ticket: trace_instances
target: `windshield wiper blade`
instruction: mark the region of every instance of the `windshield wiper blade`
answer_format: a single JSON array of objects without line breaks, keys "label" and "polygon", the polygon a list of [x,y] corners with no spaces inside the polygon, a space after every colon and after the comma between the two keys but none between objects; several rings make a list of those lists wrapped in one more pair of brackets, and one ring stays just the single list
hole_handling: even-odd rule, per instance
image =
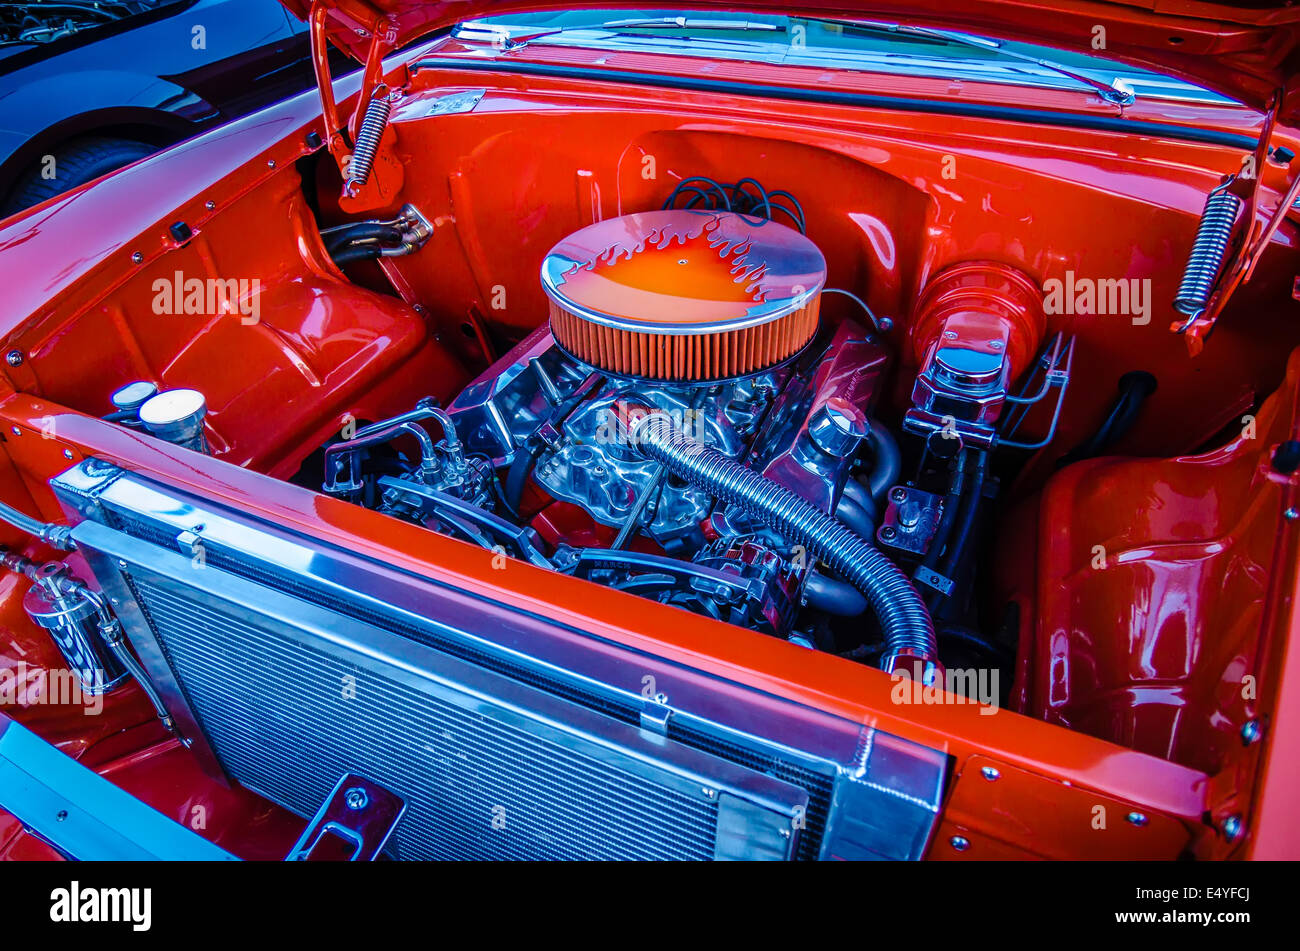
[{"label": "windshield wiper blade", "polygon": [[570,32],[595,31],[614,32],[645,29],[679,29],[746,32],[785,32],[783,25],[751,20],[728,20],[674,16],[613,20],[587,24],[570,24],[512,36],[508,29],[495,24],[470,23],[461,25],[456,38],[477,39],[472,33],[487,33],[489,42],[503,51],[517,50],[534,40]]},{"label": "windshield wiper blade", "polygon": [[1122,87],[1117,80],[1109,83],[1084,74],[1056,62],[1008,49],[1000,41],[940,29],[900,24],[844,20],[821,20],[844,28],[869,32],[923,37],[994,52],[1001,56],[1033,64],[1088,86],[1097,92],[1104,101],[1121,106],[1131,105],[1137,100],[1133,90]]}]

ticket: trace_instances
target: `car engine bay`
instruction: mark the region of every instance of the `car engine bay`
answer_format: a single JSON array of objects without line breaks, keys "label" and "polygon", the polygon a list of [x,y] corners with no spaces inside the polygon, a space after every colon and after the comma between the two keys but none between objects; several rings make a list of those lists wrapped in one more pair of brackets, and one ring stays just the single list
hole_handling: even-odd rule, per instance
[{"label": "car engine bay", "polygon": [[[783,135],[769,134],[769,103],[732,114],[695,102],[684,116],[672,97],[578,102],[566,86],[463,88],[433,67],[371,101],[344,166],[315,132],[245,163],[249,181],[201,193],[155,241],[113,250],[130,267],[98,297],[30,323],[8,366],[23,405],[6,417],[16,474],[44,514],[76,512],[93,558],[48,567],[7,550],[5,565],[45,592],[25,610],[46,631],[60,598],[78,604],[79,634],[57,648],[139,681],[170,730],[168,683],[124,667],[91,576],[110,594],[140,601],[155,664],[172,663],[222,766],[255,771],[232,738],[288,756],[274,716],[293,719],[296,682],[315,690],[348,666],[311,673],[306,649],[227,681],[202,679],[239,659],[225,615],[201,635],[174,587],[135,585],[149,567],[115,551],[102,527],[252,583],[274,563],[279,596],[319,581],[365,624],[386,610],[454,627],[486,652],[457,584],[486,589],[524,615],[563,612],[578,632],[589,604],[607,613],[594,643],[613,643],[615,622],[664,640],[729,672],[760,661],[856,726],[868,719],[835,703],[913,682],[941,691],[978,678],[980,719],[998,711],[1097,744],[1062,747],[1080,772],[1119,750],[1169,768],[1187,789],[1236,763],[1259,703],[1237,687],[1262,664],[1279,596],[1272,571],[1288,482],[1300,375],[1293,307],[1267,303],[1288,294],[1291,220],[1194,362],[1183,332],[1207,306],[1208,245],[1247,201],[1232,149],[1169,139],[1074,166],[1092,133],[1024,130],[990,150],[988,130],[893,114],[847,133],[846,110],[802,118],[788,102]],[[632,699],[582,701],[642,730],[715,752],[733,739],[698,739],[688,690],[663,690],[647,640],[597,675],[558,649],[545,663],[595,682],[612,669],[632,679]],[[979,748],[978,723],[938,720],[951,748],[927,734],[922,802],[933,824],[947,760]],[[390,599],[393,580],[368,564],[362,585],[311,546],[347,561],[361,553],[410,576],[437,566],[441,593]],[[280,790],[272,770],[247,786],[293,812],[309,813],[329,789],[325,771]],[[527,654],[526,622],[500,622],[500,650]],[[275,526],[251,544],[232,529],[241,508]],[[544,853],[556,825],[502,855]],[[887,727],[929,714],[895,699]],[[366,730],[403,710],[394,687]],[[826,759],[851,773],[857,738]],[[789,781],[798,769],[776,758],[765,774]],[[66,543],[67,532],[41,529],[42,542]]]},{"label": "car engine bay", "polygon": [[[996,671],[995,703],[1032,706],[1036,647],[1024,640],[1038,596],[1005,579],[1006,520],[1025,517],[1006,487],[1041,484],[1053,469],[1096,458],[1131,435],[1158,389],[1155,374],[1135,369],[1120,375],[1116,389],[1089,386],[1084,411],[1069,399],[1079,334],[1096,342],[1099,325],[1061,319],[1042,283],[1006,260],[969,258],[935,268],[901,322],[866,303],[870,288],[830,285],[828,256],[807,232],[806,195],[735,175],[735,182],[687,174],[653,207],[597,220],[564,236],[544,253],[534,279],[550,315],[457,391],[410,402],[393,415],[345,412],[342,426],[281,475],[292,483],[480,547],[500,562],[518,560],[820,652],[942,686],[947,669]],[[321,228],[330,263],[359,275],[357,289],[416,279],[429,248],[449,229],[410,201],[394,217],[344,221]],[[202,388],[161,392],[148,380],[126,381],[111,398],[113,422],[206,452],[225,452],[233,433],[213,431]],[[472,309],[457,347],[491,353],[493,331]]]},{"label": "car engine bay", "polygon": [[[855,293],[825,286],[825,260],[802,232],[798,202],[786,193],[788,223],[722,209],[753,188],[752,209],[772,208],[772,199],[757,181],[725,186],[706,179],[695,185],[719,210],[702,210],[699,194],[682,207],[606,220],[570,236],[545,257],[541,277],[552,303],[551,319],[442,408],[429,399],[400,416],[364,425],[324,449],[324,492],[519,559],[814,648],[893,669],[921,663],[932,677],[945,645],[960,663],[1006,664],[1015,644],[999,643],[970,619],[979,527],[996,484],[986,463],[992,447],[1035,448],[998,429],[1005,409],[1023,412],[1046,399],[1059,406],[1069,381],[1070,344],[1059,336],[1044,347],[1041,296],[1026,275],[1002,264],[973,262],[939,274],[921,310],[912,344],[922,361],[905,427],[921,450],[903,459],[900,437],[871,416],[894,356],[879,338],[879,320]],[[862,316],[819,329],[817,318],[822,293],[847,295]],[[393,448],[415,438],[414,453]],[[1020,396],[1010,390],[1024,376]]]}]

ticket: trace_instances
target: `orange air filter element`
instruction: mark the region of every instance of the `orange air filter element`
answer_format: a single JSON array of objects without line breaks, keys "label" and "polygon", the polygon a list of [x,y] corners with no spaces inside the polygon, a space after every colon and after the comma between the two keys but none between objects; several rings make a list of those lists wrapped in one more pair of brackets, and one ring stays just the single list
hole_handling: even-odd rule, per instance
[{"label": "orange air filter element", "polygon": [[816,334],[820,295],[826,276],[825,260],[817,247],[798,231],[769,220],[716,211],[671,210],[632,214],[595,223],[565,238],[544,258],[541,281],[550,301],[550,326],[557,343],[576,359],[594,368],[620,376],[691,384],[726,379],[766,370],[797,354]]}]

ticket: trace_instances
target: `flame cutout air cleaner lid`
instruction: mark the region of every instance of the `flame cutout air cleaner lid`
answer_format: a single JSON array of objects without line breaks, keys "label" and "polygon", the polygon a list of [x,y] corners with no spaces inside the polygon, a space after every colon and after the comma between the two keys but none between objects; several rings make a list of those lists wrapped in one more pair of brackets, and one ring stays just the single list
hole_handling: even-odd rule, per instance
[{"label": "flame cutout air cleaner lid", "polygon": [[558,343],[583,362],[622,375],[689,382],[719,379],[763,370],[797,353],[816,332],[819,296],[825,281],[825,260],[817,247],[799,232],[775,222],[726,212],[671,210],[634,214],[599,222],[574,233],[555,246],[542,263],[542,284],[551,302],[551,326]]}]

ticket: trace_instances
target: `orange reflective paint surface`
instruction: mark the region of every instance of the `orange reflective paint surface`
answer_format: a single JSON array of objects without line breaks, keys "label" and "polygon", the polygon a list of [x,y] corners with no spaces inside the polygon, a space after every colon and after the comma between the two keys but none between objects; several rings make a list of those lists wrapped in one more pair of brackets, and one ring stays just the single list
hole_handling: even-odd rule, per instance
[{"label": "orange reflective paint surface", "polygon": [[[933,857],[1300,855],[1294,812],[1300,720],[1280,681],[1296,675],[1296,606],[1295,479],[1270,467],[1276,446],[1297,436],[1297,306],[1292,299],[1297,233],[1288,219],[1196,361],[1168,327],[1168,312],[1207,192],[1243,155],[1227,146],[974,118],[498,73],[406,69],[392,63],[394,149],[406,164],[402,192],[435,226],[420,254],[391,260],[392,284],[376,268],[343,275],[327,256],[318,231],[345,218],[326,198],[317,218],[303,193],[338,194],[337,174],[306,137],[321,130],[315,93],[168,150],[97,185],[62,196],[0,227],[8,294],[0,332],[21,359],[0,367],[0,497],[35,516],[62,519],[47,480],[89,454],[109,459],[396,566],[580,627],[594,635],[910,738],[950,754],[953,773]],[[900,357],[879,413],[895,420],[906,406],[916,363],[944,318],[917,304],[937,274],[977,261],[1020,275],[978,293],[999,300],[1022,366],[1034,340],[1059,331],[1076,337],[1076,378],[1052,454],[1035,454],[1004,493],[1011,511],[999,526],[994,585],[1021,613],[1014,705],[986,717],[969,705],[900,706],[883,672],[525,564],[495,571],[491,553],[283,481],[348,420],[381,420],[432,394],[446,402],[505,346],[536,330],[553,312],[538,275],[547,254],[581,229],[660,207],[673,184],[689,175],[735,176],[739,170],[800,194],[830,288],[854,289],[893,324],[880,341]],[[621,239],[605,237],[572,254],[560,288],[577,304],[628,320],[657,314],[660,330],[707,323],[776,299],[816,271],[807,265],[738,284],[725,260],[696,237],[639,255],[601,259]],[[48,708],[28,717],[71,752],[121,777],[141,797],[173,812],[192,796],[224,803],[150,727],[150,708],[136,692],[121,695],[93,730]],[[214,457],[198,456],[102,421],[112,390],[135,379],[205,392]],[[156,312],[154,283],[176,274],[204,278],[235,274],[259,281],[257,324]],[[582,339],[578,330],[562,341],[589,362],[698,378],[777,351],[703,349],[653,359],[649,341]],[[1115,275],[1146,284],[1147,313],[1034,312],[1016,286]],[[1160,380],[1139,421],[1108,458],[1055,469],[1055,458],[1093,433],[1113,402],[1117,378],[1139,368]],[[255,833],[220,832],[235,850],[262,857],[294,832],[292,821],[259,801],[228,803]],[[0,583],[0,622],[41,665],[58,660],[21,612],[19,584]],[[812,282],[787,345],[813,324],[860,317],[852,303]],[[687,292],[654,308],[627,303],[666,269],[692,272]],[[1213,107],[1169,107],[1180,121],[1241,133],[1258,119]],[[482,85],[488,90],[471,113],[430,116],[431,99]],[[1149,824],[1092,831],[1089,812],[1097,803],[1149,816]],[[1271,834],[1230,843],[1217,831],[1226,815],[1259,816]],[[1263,202],[1271,209],[1289,182],[1285,168],[1261,168]],[[13,825],[0,820],[0,853],[33,849]],[[1263,743],[1243,744],[1238,731],[1250,717],[1270,724]],[[354,80],[339,81],[340,113],[351,115]],[[176,219],[189,223],[195,238],[181,245],[167,231]],[[993,763],[1004,779],[996,788],[979,777]],[[657,158],[658,179],[642,177],[644,156]],[[972,845],[959,855],[946,846],[959,833]],[[0,543],[22,548],[27,540],[7,532]],[[1287,128],[1276,143],[1298,146]]]}]

